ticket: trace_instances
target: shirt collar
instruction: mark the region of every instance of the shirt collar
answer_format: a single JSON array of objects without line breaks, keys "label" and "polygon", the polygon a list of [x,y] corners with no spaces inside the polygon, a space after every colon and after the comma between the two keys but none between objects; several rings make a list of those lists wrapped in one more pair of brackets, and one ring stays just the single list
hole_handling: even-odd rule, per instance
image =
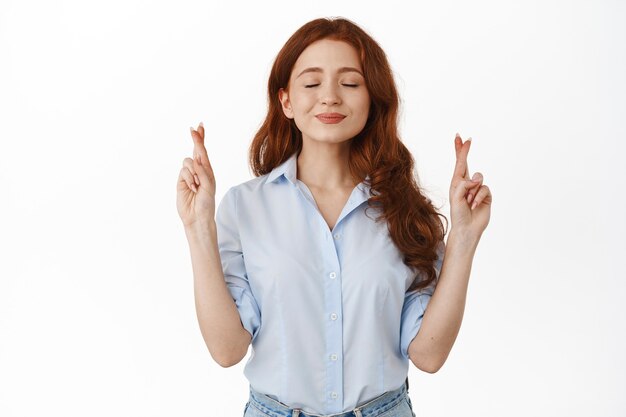
[{"label": "shirt collar", "polygon": [[274,168],[268,175],[265,184],[276,181],[283,174],[291,183],[295,185],[296,183],[297,157],[298,153],[294,152],[289,158],[279,165]]},{"label": "shirt collar", "polygon": [[[297,159],[298,153],[294,152],[289,158],[279,165],[274,168],[268,175],[264,184],[275,182],[282,176],[283,176],[289,180],[292,185],[297,185]],[[369,191],[370,187],[364,182],[369,180],[370,178],[368,174],[365,180],[358,184],[357,187],[363,194],[365,196],[369,197]]]}]

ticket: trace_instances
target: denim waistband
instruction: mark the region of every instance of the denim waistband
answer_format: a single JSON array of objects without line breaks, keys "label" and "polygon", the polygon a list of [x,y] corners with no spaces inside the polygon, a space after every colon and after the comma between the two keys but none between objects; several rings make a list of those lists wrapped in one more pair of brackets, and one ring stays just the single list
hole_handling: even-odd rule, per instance
[{"label": "denim waistband", "polygon": [[335,414],[326,415],[306,413],[302,410],[297,408],[291,408],[285,404],[255,390],[250,385],[250,406],[254,406],[267,415],[273,417],[360,417],[377,416],[394,407],[407,396],[407,388],[403,382],[402,386],[395,390],[387,392],[363,404],[358,405],[354,410]]}]

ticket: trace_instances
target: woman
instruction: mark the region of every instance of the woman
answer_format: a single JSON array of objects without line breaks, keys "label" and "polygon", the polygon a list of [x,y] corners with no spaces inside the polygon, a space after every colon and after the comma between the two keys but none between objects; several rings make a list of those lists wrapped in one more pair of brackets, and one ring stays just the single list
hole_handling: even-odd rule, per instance
[{"label": "woman", "polygon": [[250,148],[250,162],[256,178],[228,189],[215,213],[215,179],[204,144],[204,126],[191,130],[195,156],[184,160],[177,184],[177,206],[189,241],[193,267],[196,308],[202,335],[213,358],[225,368],[241,361],[252,343],[252,354],[243,371],[250,382],[250,398],[245,408],[244,416],[379,416],[414,416],[408,392],[408,361],[425,372],[435,373],[445,362],[460,328],[473,255],[490,216],[491,193],[478,172],[470,180],[467,162],[470,140],[463,142],[458,135],[454,140],[457,160],[450,189],[451,227],[446,245],[441,216],[421,192],[413,176],[413,158],[398,136],[396,120],[399,100],[390,67],[383,50],[367,33],[347,19],[316,19],[297,29],[276,57],[268,83],[269,111]]}]

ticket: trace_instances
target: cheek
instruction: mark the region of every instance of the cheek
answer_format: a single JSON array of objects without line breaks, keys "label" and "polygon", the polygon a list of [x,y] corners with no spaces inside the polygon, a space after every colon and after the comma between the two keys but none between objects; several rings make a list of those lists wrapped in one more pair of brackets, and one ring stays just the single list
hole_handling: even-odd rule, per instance
[{"label": "cheek", "polygon": [[355,102],[360,109],[368,109],[370,105],[371,100],[368,93],[364,92],[355,97]]},{"label": "cheek", "polygon": [[365,97],[361,103],[360,109],[361,107],[361,113],[366,120],[368,116],[370,108],[370,101],[369,97]]},{"label": "cheek", "polygon": [[315,103],[314,97],[310,94],[300,94],[296,97],[292,97],[292,105],[295,111],[300,112],[304,112],[308,111],[308,108]]}]

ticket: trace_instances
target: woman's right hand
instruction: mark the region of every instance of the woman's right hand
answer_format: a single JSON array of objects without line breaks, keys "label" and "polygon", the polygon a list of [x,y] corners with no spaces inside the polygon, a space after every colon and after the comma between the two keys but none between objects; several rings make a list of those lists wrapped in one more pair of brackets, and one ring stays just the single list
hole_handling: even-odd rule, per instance
[{"label": "woman's right hand", "polygon": [[204,144],[204,128],[201,121],[197,130],[190,128],[194,145],[193,158],[184,158],[177,182],[177,209],[185,228],[197,225],[204,226],[215,220],[215,194],[216,186],[214,174]]}]

